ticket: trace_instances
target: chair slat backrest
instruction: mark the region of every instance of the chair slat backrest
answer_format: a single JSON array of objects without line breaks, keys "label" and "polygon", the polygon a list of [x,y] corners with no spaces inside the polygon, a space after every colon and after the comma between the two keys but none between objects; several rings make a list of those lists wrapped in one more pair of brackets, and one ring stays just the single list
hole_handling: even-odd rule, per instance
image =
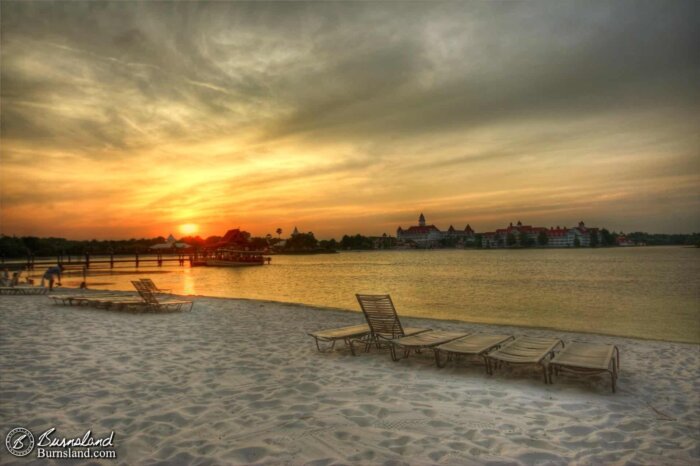
[{"label": "chair slat backrest", "polygon": [[404,336],[404,331],[401,324],[392,301],[390,295],[366,295],[356,294],[356,297],[362,309],[372,333],[385,338],[391,339]]},{"label": "chair slat backrest", "polygon": [[147,289],[152,292],[158,292],[159,290],[151,278],[146,278],[144,279],[140,279],[140,282],[143,283],[146,288]]},{"label": "chair slat backrest", "polygon": [[157,299],[149,289],[140,281],[131,281],[132,284],[136,289],[139,294],[146,303],[150,305],[154,305],[156,306],[160,304]]}]

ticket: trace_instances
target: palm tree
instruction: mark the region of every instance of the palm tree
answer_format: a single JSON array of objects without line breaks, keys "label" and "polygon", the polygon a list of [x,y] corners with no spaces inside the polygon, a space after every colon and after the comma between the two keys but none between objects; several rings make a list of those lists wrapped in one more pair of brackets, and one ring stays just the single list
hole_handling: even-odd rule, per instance
[{"label": "palm tree", "polygon": [[277,228],[276,231],[277,235],[278,233],[278,238],[280,238],[283,231],[281,228]]}]

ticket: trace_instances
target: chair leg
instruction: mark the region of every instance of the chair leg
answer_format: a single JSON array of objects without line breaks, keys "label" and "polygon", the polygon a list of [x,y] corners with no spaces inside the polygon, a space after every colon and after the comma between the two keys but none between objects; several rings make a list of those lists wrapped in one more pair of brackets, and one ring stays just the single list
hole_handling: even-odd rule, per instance
[{"label": "chair leg", "polygon": [[348,345],[353,356],[356,356],[356,353],[354,347],[354,343],[352,339],[348,340],[345,341]]},{"label": "chair leg", "polygon": [[325,352],[332,351],[334,348],[336,341],[334,340],[332,341],[330,346],[324,349],[321,348],[319,342],[318,338],[315,337],[315,341],[317,349],[320,352]]},{"label": "chair leg", "polygon": [[434,349],[434,353],[436,362],[436,366],[439,368],[444,368],[447,363],[447,359],[444,364],[441,364],[440,357],[440,350],[438,349]]},{"label": "chair leg", "polygon": [[612,393],[616,393],[616,375],[612,372],[610,373],[611,377]]}]

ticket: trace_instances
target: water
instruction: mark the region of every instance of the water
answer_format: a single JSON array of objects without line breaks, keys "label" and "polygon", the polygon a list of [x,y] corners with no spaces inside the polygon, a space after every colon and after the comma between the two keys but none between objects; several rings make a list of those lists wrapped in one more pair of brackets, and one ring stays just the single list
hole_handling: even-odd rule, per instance
[{"label": "water", "polygon": [[[358,310],[354,293],[391,293],[400,315],[475,322],[519,325],[667,340],[700,343],[700,249],[675,247],[644,247],[638,248],[531,250],[460,250],[348,252],[332,255],[296,256],[273,256],[272,266],[237,268],[180,267],[176,266],[142,268],[136,275],[113,275],[89,277],[88,284],[96,288],[132,289],[129,280],[150,275],[161,288],[171,288],[175,293],[272,300]],[[66,278],[67,285],[76,280]]]}]

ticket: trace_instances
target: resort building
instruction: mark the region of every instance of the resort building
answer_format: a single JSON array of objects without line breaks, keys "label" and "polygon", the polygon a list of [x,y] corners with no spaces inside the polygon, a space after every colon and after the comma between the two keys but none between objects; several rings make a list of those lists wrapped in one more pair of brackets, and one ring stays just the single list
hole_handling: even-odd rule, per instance
[{"label": "resort building", "polygon": [[582,220],[577,227],[570,228],[564,227],[536,227],[524,225],[519,220],[516,225],[510,224],[507,228],[499,229],[494,232],[482,233],[482,247],[487,248],[526,246],[557,247],[585,247],[601,243],[600,229],[596,228],[587,228]]},{"label": "resort building", "polygon": [[172,234],[170,234],[164,243],[156,244],[150,247],[150,249],[155,250],[170,250],[191,248],[191,245],[186,243],[178,242]]},{"label": "resort building", "polygon": [[437,245],[441,240],[452,239],[456,242],[466,243],[475,241],[475,234],[473,230],[468,224],[464,230],[456,230],[451,224],[447,231],[442,231],[433,224],[427,226],[425,216],[421,213],[418,220],[418,225],[411,226],[404,230],[401,226],[397,230],[397,239],[401,241],[409,241],[413,242],[419,247],[432,247]]},{"label": "resort building", "polygon": [[623,247],[636,246],[637,244],[626,236],[627,235],[621,234],[615,238],[616,245],[619,246]]}]

